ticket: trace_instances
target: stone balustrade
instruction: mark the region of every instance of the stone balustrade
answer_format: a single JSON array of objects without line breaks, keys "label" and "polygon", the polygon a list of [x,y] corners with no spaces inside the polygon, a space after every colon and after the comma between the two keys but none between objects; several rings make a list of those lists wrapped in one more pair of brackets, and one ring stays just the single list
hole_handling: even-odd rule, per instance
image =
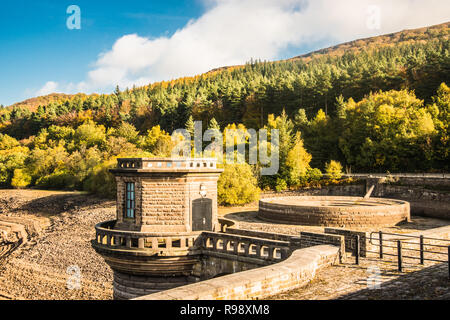
[{"label": "stone balustrade", "polygon": [[132,169],[166,171],[189,170],[204,169],[217,169],[217,159],[213,158],[178,158],[180,159],[174,158],[169,159],[165,158],[122,158],[118,160],[117,169]]},{"label": "stone balustrade", "polygon": [[196,250],[201,232],[193,233],[180,233],[172,234],[139,232],[135,231],[113,230],[116,220],[112,220],[97,224],[95,228],[96,230],[96,237],[95,241],[97,246],[104,249],[117,250],[121,250],[125,249],[132,250],[136,250],[153,254],[156,253],[161,256],[166,256],[170,255],[174,256],[179,255],[185,255],[189,251]]},{"label": "stone balustrade", "polygon": [[338,263],[339,255],[339,248],[332,246],[322,245],[309,248],[295,250],[289,258],[274,264],[251,270],[243,271],[204,281],[183,286],[136,298],[136,300],[240,300],[260,299],[304,286],[311,282],[321,268]]},{"label": "stone balustrade", "polygon": [[210,254],[215,252],[255,259],[263,260],[270,263],[277,262],[284,260],[291,254],[290,242],[284,241],[280,241],[251,237],[241,236],[230,234],[207,232],[202,232],[202,252]]}]

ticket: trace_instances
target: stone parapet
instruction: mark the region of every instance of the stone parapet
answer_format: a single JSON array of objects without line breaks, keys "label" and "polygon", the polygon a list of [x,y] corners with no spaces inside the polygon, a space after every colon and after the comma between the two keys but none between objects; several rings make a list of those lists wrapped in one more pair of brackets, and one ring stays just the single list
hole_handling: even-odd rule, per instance
[{"label": "stone parapet", "polygon": [[163,173],[174,172],[222,172],[223,170],[217,168],[217,159],[213,158],[119,158],[117,168],[110,170],[114,173],[129,172],[159,172]]},{"label": "stone parapet", "polygon": [[321,268],[338,262],[339,258],[339,248],[332,246],[322,245],[309,248],[296,250],[292,254],[287,260],[276,264],[256,269],[245,271],[208,280],[198,283],[188,285],[136,298],[136,300],[239,300],[260,299],[283,292],[304,286],[314,279],[316,272]]}]

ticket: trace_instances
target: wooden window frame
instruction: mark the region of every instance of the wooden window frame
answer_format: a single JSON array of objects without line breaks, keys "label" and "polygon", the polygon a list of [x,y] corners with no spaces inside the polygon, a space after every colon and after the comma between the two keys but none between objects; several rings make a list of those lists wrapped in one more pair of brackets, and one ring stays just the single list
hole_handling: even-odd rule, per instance
[{"label": "wooden window frame", "polygon": [[136,193],[135,182],[126,182],[125,189],[125,193],[124,214],[124,219],[127,220],[134,220],[136,217]]}]

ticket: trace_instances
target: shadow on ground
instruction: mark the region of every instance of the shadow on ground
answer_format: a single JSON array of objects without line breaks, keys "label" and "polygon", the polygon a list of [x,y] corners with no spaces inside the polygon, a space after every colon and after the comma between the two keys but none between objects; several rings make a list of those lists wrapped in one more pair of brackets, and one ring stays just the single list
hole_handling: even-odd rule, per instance
[{"label": "shadow on ground", "polygon": [[48,196],[46,191],[30,191],[26,194],[14,193],[8,194],[4,193],[0,195],[0,214],[4,213],[15,214],[28,213],[38,215],[57,215],[63,212],[67,212],[75,210],[80,210],[89,207],[93,208],[98,207],[103,207],[114,206],[115,202],[113,200],[105,199],[79,192],[56,193],[50,193]]},{"label": "shadow on ground", "polygon": [[255,211],[251,210],[253,211],[242,211],[231,213],[224,215],[224,218],[229,219],[236,221],[260,223],[265,223],[265,222],[257,217],[259,211]]},{"label": "shadow on ground", "polygon": [[[447,263],[440,263],[423,269],[398,276],[396,279],[387,281],[379,284],[378,288],[375,286],[340,296],[337,300],[394,300],[450,300],[450,283]],[[376,274],[373,279],[372,285],[376,285]]]}]

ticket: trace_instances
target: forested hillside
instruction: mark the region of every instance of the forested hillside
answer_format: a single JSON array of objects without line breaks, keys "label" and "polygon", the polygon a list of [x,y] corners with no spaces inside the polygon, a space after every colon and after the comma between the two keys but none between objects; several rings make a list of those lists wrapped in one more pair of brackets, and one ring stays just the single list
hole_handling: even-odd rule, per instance
[{"label": "forested hillside", "polygon": [[[445,84],[450,84],[450,22],[442,25],[352,42],[286,61],[271,62],[251,61],[245,65],[219,69],[199,76],[152,84],[145,87],[125,89],[117,88],[114,93],[107,95],[55,95],[33,99],[0,110],[0,184],[4,186],[17,185],[24,186],[33,185],[82,188],[99,168],[116,156],[138,154],[165,155],[170,148],[169,133],[178,128],[184,128],[189,119],[202,120],[205,128],[212,125],[222,129],[231,124],[241,124],[247,128],[286,126],[293,149],[300,144],[312,157],[306,166],[323,170],[330,160],[340,161],[344,167],[356,171],[435,171],[448,170],[448,130],[450,91]],[[290,172],[269,183],[273,188],[279,178],[289,185],[299,184],[299,180],[289,180]]]}]

